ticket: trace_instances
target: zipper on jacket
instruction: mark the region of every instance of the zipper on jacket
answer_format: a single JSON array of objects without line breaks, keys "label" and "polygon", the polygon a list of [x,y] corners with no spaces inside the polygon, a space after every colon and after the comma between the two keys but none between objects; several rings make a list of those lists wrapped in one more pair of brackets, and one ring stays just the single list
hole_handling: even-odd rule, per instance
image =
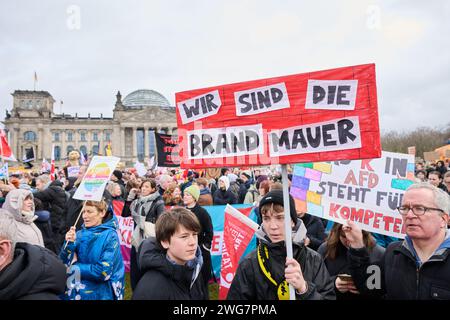
[{"label": "zipper on jacket", "polygon": [[420,267],[417,267],[416,270],[416,300],[420,299],[419,298],[419,279]]}]

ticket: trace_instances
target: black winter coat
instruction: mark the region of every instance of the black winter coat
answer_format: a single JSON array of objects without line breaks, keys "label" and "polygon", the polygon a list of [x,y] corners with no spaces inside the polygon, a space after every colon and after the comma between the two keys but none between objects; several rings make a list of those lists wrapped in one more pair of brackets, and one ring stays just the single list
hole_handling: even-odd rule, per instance
[{"label": "black winter coat", "polygon": [[[235,276],[232,282],[228,293],[227,300],[278,300],[275,286],[265,276],[259,265],[256,249],[243,259],[239,265]],[[296,300],[335,300],[334,286],[321,256],[313,250],[304,246],[305,245],[293,239],[293,256],[300,263],[304,278],[308,284],[308,289],[304,294],[300,295],[296,294]],[[276,243],[271,243],[261,227],[256,234],[259,240],[267,245],[269,252],[271,271],[272,277],[276,274],[280,274],[284,275],[286,256],[286,248],[283,241]],[[297,222],[296,228],[298,228],[299,222]]]},{"label": "black winter coat", "polygon": [[66,220],[66,195],[65,191],[62,187],[60,181],[55,180],[45,190],[36,192],[32,195],[42,201],[44,208],[44,210],[48,210],[50,213],[52,230],[55,236],[62,234],[65,232],[64,223]]},{"label": "black winter coat", "polygon": [[203,281],[201,277],[200,272],[191,287],[194,269],[184,266],[172,264],[166,257],[166,252],[157,245],[155,238],[150,238],[143,241],[138,254],[139,267],[144,274],[140,279],[133,293],[132,300],[205,300],[207,296],[204,291]]},{"label": "black winter coat", "polygon": [[[64,235],[70,228],[70,227],[74,225],[83,206],[83,202],[82,200],[74,199],[73,196],[74,195],[76,191],[76,187],[69,191],[70,196],[66,204],[66,220],[64,228]],[[82,220],[81,216],[77,223],[76,228],[78,230],[80,229],[83,223],[83,218]]]},{"label": "black winter coat", "polygon": [[[324,259],[325,264],[329,272],[334,285],[338,274],[350,274],[350,262],[348,258],[348,249],[343,245],[339,242],[337,249],[337,254],[335,259],[325,258],[326,253],[327,249],[327,243],[325,242],[319,247],[317,251]],[[379,262],[386,249],[376,244],[369,252],[369,257],[370,263]],[[353,299],[357,300],[362,299],[366,299],[368,298],[361,295],[350,293],[351,292],[342,293],[335,288],[336,296],[337,300],[348,300]]]},{"label": "black winter coat", "polygon": [[[370,265],[369,255],[366,248],[349,250],[349,257],[351,264],[351,274],[359,291],[365,294],[377,296],[384,295],[385,299],[392,300],[428,300],[432,299],[443,300],[450,300],[450,257],[449,239],[448,237],[443,246],[435,252],[433,256],[419,267],[417,267],[415,258],[409,245],[406,240],[394,242],[390,244],[378,265],[381,271],[381,288],[369,290],[366,285],[368,277],[374,276],[374,272],[368,272],[367,269]],[[368,281],[371,283],[375,281]]]},{"label": "black winter coat", "polygon": [[205,289],[208,290],[207,285],[212,273],[211,264],[211,260],[210,251],[214,233],[213,232],[213,227],[211,218],[207,211],[199,205],[197,204],[192,208],[187,208],[195,214],[199,221],[201,226],[201,230],[198,236],[198,244],[200,247],[202,253],[203,259],[202,273],[205,284]]},{"label": "black winter coat", "polygon": [[225,191],[220,189],[217,189],[215,193],[214,192],[213,201],[214,205],[218,205],[235,204],[237,203],[237,200],[235,196],[229,189]]},{"label": "black winter coat", "polygon": [[307,246],[316,251],[319,247],[325,240],[327,236],[325,232],[325,229],[322,222],[320,218],[307,214],[306,214],[301,218],[307,230],[307,236],[310,240],[310,244]]},{"label": "black winter coat", "polygon": [[0,300],[59,300],[58,296],[64,293],[66,282],[66,268],[64,265],[54,253],[42,247],[25,243],[17,243],[15,249],[14,260],[0,272]]}]

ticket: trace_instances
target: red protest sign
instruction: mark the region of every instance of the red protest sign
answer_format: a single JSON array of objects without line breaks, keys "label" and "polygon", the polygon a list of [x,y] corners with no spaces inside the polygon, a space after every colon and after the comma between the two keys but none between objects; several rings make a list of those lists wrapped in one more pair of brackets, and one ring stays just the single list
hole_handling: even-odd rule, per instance
[{"label": "red protest sign", "polygon": [[241,257],[251,240],[258,227],[258,225],[244,214],[247,214],[247,210],[244,212],[227,205],[225,211],[224,230],[223,234],[222,255],[219,294],[219,300],[225,300],[236,271]]},{"label": "red protest sign", "polygon": [[363,65],[243,82],[176,93],[178,132],[180,147],[181,168],[196,168],[234,166],[250,166],[373,158],[378,158],[381,154],[380,137],[378,119],[375,64]]}]

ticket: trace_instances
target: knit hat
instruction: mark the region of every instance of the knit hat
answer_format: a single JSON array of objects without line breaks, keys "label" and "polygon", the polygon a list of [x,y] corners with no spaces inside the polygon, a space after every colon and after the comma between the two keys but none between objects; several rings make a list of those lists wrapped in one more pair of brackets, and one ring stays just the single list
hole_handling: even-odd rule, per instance
[{"label": "knit hat", "polygon": [[122,172],[119,170],[115,170],[114,169],[113,174],[117,179],[121,180],[122,178]]},{"label": "knit hat", "polygon": [[251,177],[251,173],[248,171],[243,171],[242,170],[241,175],[243,175],[248,179],[252,178]]},{"label": "knit hat", "polygon": [[[281,190],[276,189],[269,192],[262,198],[259,204],[259,213],[261,216],[261,209],[263,205],[273,203],[278,204],[284,207],[283,196],[283,191]],[[290,210],[290,214],[292,221],[296,222],[297,220],[297,216],[295,204],[294,200],[290,194],[289,196]]]},{"label": "knit hat", "polygon": [[230,183],[235,182],[238,178],[238,176],[232,173],[230,173],[225,177],[227,177]]},{"label": "knit hat", "polygon": [[228,190],[230,186],[230,182],[227,176],[221,176],[219,179],[219,183],[222,180],[223,181],[225,185],[225,189]]},{"label": "knit hat", "polygon": [[186,192],[188,193],[194,198],[197,203],[198,200],[200,195],[200,191],[198,187],[196,185],[192,185],[190,186],[184,190],[185,194]]}]

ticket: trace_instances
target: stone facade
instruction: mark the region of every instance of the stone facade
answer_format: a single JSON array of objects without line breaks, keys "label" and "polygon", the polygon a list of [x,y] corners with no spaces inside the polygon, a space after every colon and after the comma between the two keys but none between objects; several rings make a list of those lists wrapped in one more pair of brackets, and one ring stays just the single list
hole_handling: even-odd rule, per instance
[{"label": "stone facade", "polygon": [[[121,162],[128,166],[132,165],[138,160],[146,162],[154,153],[153,131],[176,135],[177,126],[175,110],[162,95],[152,90],[138,90],[128,95],[123,102],[119,91],[116,96],[117,100],[113,112],[113,118],[101,117],[78,117],[78,115],[56,114],[53,111],[55,101],[47,91],[28,91],[16,90],[13,94],[13,107],[11,112],[7,112],[4,124],[12,150],[18,160],[22,160],[27,148],[33,147],[35,158],[34,165],[40,165],[44,157],[50,162],[52,145],[55,145],[56,166],[65,166],[68,152],[74,149],[92,155],[97,153],[105,155],[105,149],[109,141],[111,142],[112,154],[121,158]],[[126,101],[130,101],[130,105],[126,105]]]}]

